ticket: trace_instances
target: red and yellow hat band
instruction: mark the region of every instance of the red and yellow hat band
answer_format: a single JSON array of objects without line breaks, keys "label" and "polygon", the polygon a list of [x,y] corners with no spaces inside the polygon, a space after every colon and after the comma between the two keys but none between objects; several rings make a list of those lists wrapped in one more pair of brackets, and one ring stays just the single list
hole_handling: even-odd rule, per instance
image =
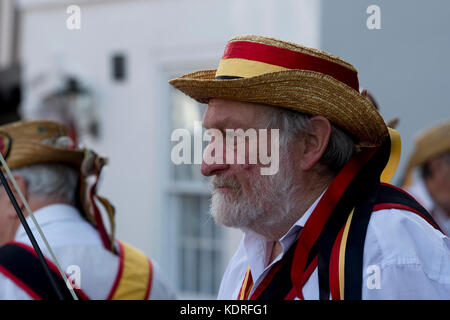
[{"label": "red and yellow hat band", "polygon": [[215,79],[228,79],[252,77],[268,73],[295,69],[312,71],[321,73],[332,77],[339,81],[344,83],[359,92],[359,88],[357,72],[334,62],[305,53],[251,41],[237,40],[228,43],[221,61],[216,72]]}]

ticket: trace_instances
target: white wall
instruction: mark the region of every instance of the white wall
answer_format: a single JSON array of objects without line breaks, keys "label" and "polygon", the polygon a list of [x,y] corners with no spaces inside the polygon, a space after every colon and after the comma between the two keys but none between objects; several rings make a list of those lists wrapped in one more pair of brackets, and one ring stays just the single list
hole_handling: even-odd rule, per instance
[{"label": "white wall", "polygon": [[2,0],[0,3],[0,69],[8,67],[11,62],[13,62],[13,53],[14,19],[14,4],[13,0]]}]

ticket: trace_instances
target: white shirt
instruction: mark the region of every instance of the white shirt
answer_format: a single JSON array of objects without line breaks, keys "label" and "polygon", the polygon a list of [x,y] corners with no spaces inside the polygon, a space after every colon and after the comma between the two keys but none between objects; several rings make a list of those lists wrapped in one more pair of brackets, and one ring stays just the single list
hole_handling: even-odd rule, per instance
[{"label": "white shirt", "polygon": [[428,190],[422,178],[418,178],[407,190],[425,209],[427,209],[439,225],[447,235],[450,235],[450,217],[445,213],[443,209],[436,205],[428,191]]},{"label": "white shirt", "polygon": [[[395,209],[385,209],[373,213],[369,222],[364,246],[362,295],[362,299],[450,299],[450,239],[435,229],[422,218],[416,214],[407,211]],[[248,230],[244,230],[244,236],[236,252],[232,258],[224,274],[219,291],[218,299],[237,299],[247,268],[250,267],[254,284],[250,293],[251,295],[273,265],[283,257],[298,237],[307,220],[315,208],[321,197],[314,203],[280,240],[283,251],[271,264],[267,266],[271,253],[273,242],[254,232]],[[319,299],[318,272],[317,267],[303,287],[303,294],[306,299]],[[374,270],[378,270],[379,282],[374,282]]]},{"label": "white shirt", "polygon": [[[110,292],[117,274],[119,263],[119,257],[104,248],[98,233],[92,225],[82,218],[77,209],[71,206],[62,204],[53,204],[40,209],[34,212],[35,217],[55,254],[58,261],[65,272],[70,265],[77,265],[80,269],[80,288],[92,299],[106,299]],[[152,260],[153,270],[152,284],[149,299],[174,299],[175,297],[171,290],[167,287],[162,279],[158,266]],[[0,273],[0,299],[32,299],[29,295],[6,276]],[[27,217],[27,221],[43,253],[48,259],[52,260],[31,218]],[[20,226],[16,234],[15,241],[31,245],[23,226]]]}]

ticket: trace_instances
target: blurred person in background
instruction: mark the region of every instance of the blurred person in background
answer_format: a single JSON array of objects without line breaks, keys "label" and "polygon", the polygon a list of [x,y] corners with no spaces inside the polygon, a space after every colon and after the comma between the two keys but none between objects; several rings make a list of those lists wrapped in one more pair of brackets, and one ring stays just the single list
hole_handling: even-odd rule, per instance
[{"label": "blurred person in background", "polygon": [[[450,120],[434,126],[427,129],[416,139],[415,148],[409,160],[405,176],[404,186],[431,214],[444,231],[449,235],[450,233]],[[420,170],[417,179],[413,179],[415,169]]]},{"label": "blurred person in background", "polygon": [[21,112],[28,119],[44,119],[56,121],[65,125],[68,130],[68,135],[75,144],[94,142],[99,136],[99,131],[98,104],[96,100],[95,88],[88,84],[86,79],[82,80],[81,76],[68,71],[62,72],[63,71],[47,70],[49,71],[39,73],[26,83],[25,88],[27,96],[21,104]]},{"label": "blurred person in background", "polygon": [[[450,250],[448,240],[426,210],[404,191],[388,184],[395,171],[400,155],[400,140],[397,132],[389,128],[371,101],[364,95],[360,94],[356,69],[347,62],[331,54],[296,44],[262,36],[247,35],[233,38],[228,43],[217,70],[203,70],[184,75],[169,82],[173,86],[199,102],[208,104],[202,123],[213,136],[204,154],[201,172],[212,179],[211,213],[217,223],[243,230],[244,236],[224,274],[218,295],[219,299],[251,299],[272,300],[295,299],[450,299]],[[258,153],[265,144],[272,155],[279,154],[279,170],[271,175],[262,175],[262,169],[268,169],[260,158],[255,164],[249,161],[252,154],[239,154],[238,142],[228,145],[223,135],[229,140],[229,130],[268,129],[265,136],[274,135],[273,129],[279,130],[279,150],[274,142],[258,141]],[[246,159],[243,163],[228,162],[236,158]]]},{"label": "blurred person in background", "polygon": [[[18,185],[56,256],[62,268],[67,274],[77,294],[80,299],[173,299],[174,295],[162,279],[160,271],[141,251],[115,238],[114,209],[109,201],[97,194],[97,182],[106,160],[90,150],[77,149],[67,134],[67,128],[58,122],[47,121],[23,121],[0,126],[0,150],[12,172]],[[0,188],[0,299],[56,299],[57,297],[36,256],[35,252],[3,186]],[[29,215],[26,219],[61,286],[62,277],[56,272],[56,266],[40,237]],[[27,217],[23,204],[15,189],[11,186],[20,207]]]}]

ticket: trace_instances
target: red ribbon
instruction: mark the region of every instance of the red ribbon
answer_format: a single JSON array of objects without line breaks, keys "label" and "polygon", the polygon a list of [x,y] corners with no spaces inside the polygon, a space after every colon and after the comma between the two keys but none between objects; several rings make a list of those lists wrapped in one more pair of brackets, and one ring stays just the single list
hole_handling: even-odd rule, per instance
[{"label": "red ribbon", "polygon": [[333,210],[341,198],[348,186],[364,164],[374,155],[378,148],[372,148],[372,149],[356,154],[344,167],[334,179],[310,216],[300,234],[294,256],[291,272],[291,279],[298,297],[303,300],[304,298],[302,292],[303,283],[302,280],[308,256],[314,244],[320,236],[321,232]]},{"label": "red ribbon", "polygon": [[359,92],[359,85],[357,72],[352,70],[337,63],[304,53],[259,43],[248,41],[232,41],[227,44],[222,59],[239,58],[253,61],[257,61],[273,65],[275,65],[291,69],[305,70],[318,72],[330,76],[347,85]]}]

